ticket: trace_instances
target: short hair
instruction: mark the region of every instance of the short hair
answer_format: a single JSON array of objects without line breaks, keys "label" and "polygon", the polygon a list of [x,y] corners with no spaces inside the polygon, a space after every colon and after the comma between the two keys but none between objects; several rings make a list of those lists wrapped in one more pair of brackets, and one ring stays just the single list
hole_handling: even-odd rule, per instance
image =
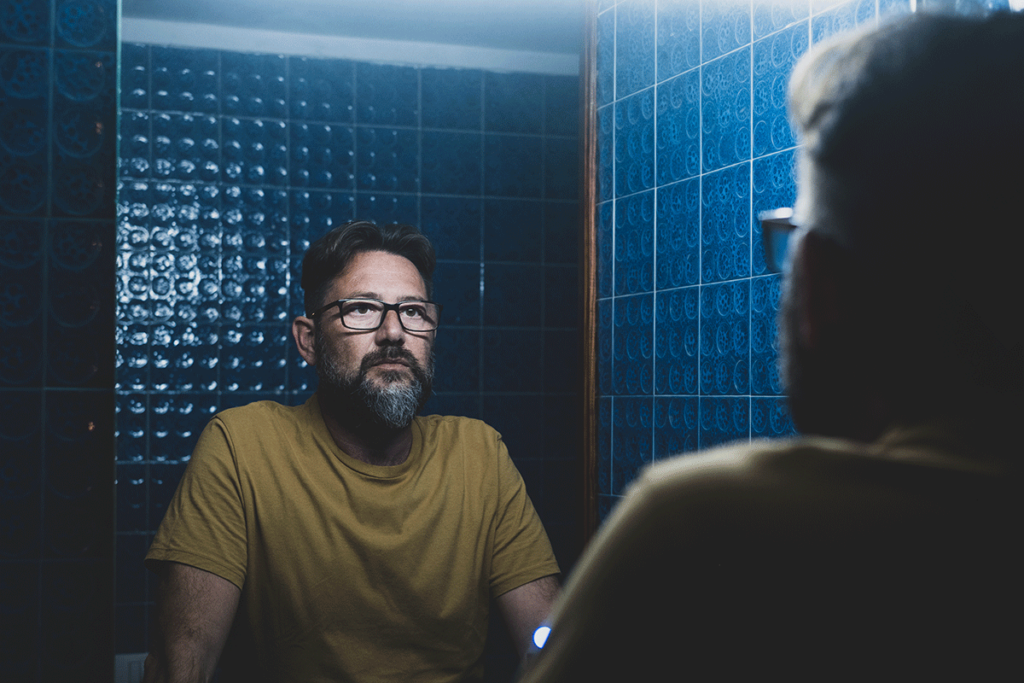
[{"label": "short hair", "polygon": [[[917,12],[874,29],[842,36],[815,49],[798,64],[790,81],[790,115],[801,137],[799,216],[811,227],[847,247],[857,265],[850,273],[878,345],[892,355],[885,371],[906,372],[905,380],[919,386],[916,398],[935,389],[936,376],[944,377],[943,391],[980,389],[1019,392],[1023,385],[1018,246],[1024,221],[1020,199],[1024,178],[1024,15],[1001,13],[980,19]],[[950,378],[958,374],[971,379],[959,384]]]},{"label": "short hair", "polygon": [[302,264],[301,285],[303,289],[305,311],[309,314],[324,304],[327,293],[334,279],[342,273],[356,254],[369,251],[383,251],[403,257],[411,261],[423,278],[428,299],[432,296],[432,278],[436,262],[435,251],[429,239],[413,226],[400,224],[378,225],[372,222],[357,220],[339,226],[329,231],[313,243],[304,256]]}]

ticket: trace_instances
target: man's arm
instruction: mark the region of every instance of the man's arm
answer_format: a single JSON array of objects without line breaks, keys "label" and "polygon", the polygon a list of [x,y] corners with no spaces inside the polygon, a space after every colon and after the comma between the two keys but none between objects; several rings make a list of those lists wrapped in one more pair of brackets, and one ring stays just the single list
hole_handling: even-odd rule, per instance
[{"label": "man's arm", "polygon": [[194,567],[174,562],[167,562],[161,571],[156,605],[158,628],[157,640],[145,663],[144,683],[206,683],[211,680],[218,660],[225,644],[238,607],[240,591],[234,584],[216,575]]},{"label": "man's arm", "polygon": [[557,576],[548,576],[540,578],[511,590],[497,597],[496,601],[521,659],[525,656],[530,646],[533,633],[549,614],[552,605],[559,593],[560,585]]}]

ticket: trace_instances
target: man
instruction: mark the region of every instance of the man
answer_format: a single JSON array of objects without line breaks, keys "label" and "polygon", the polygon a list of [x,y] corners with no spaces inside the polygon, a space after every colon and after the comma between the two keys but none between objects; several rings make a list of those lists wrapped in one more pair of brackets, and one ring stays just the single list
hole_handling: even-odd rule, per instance
[{"label": "man", "polygon": [[498,434],[479,421],[452,417],[415,417],[430,393],[433,374],[433,346],[441,307],[430,300],[435,254],[428,240],[412,227],[355,222],[334,229],[315,243],[304,257],[302,279],[307,315],[296,318],[291,327],[300,355],[318,370],[319,385],[314,397],[298,408],[265,401],[221,412],[204,431],[145,561],[160,577],[157,605],[158,639],[146,665],[146,681],[209,681],[224,649],[222,681],[448,681],[480,679],[490,597],[494,597],[521,652],[557,593],[557,568],[548,539]]},{"label": "man", "polygon": [[1024,157],[1024,15],[981,20],[919,15],[824,45],[800,62],[791,81],[790,111],[802,137],[799,189],[780,328],[792,416],[805,438],[739,445],[669,460],[649,468],[619,505],[576,569],[551,616],[552,631],[524,681],[685,680],[1018,680],[1021,601],[1021,449],[1018,431],[1024,382],[1019,270]]}]

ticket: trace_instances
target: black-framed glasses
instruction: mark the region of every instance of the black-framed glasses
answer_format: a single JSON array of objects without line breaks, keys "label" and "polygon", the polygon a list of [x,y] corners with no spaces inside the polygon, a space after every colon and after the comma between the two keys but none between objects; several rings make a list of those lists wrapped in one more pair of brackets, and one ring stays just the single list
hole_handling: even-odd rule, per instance
[{"label": "black-framed glasses", "polygon": [[441,304],[429,301],[405,301],[389,304],[378,300],[366,298],[353,298],[336,300],[309,314],[309,318],[316,319],[332,308],[338,307],[342,323],[346,328],[361,331],[370,331],[378,329],[383,323],[388,311],[395,311],[402,328],[409,332],[426,332],[436,330],[438,326]]},{"label": "black-framed glasses", "polygon": [[788,248],[793,232],[800,226],[793,219],[794,213],[792,208],[780,208],[762,212],[758,215],[761,225],[766,267],[773,272],[783,272]]}]

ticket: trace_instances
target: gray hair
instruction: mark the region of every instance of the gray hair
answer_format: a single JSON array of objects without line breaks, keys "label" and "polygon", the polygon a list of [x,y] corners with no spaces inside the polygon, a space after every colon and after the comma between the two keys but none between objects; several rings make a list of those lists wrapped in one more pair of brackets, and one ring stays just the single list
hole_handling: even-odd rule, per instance
[{"label": "gray hair", "polygon": [[865,323],[875,329],[891,359],[886,371],[903,372],[919,393],[935,391],[941,377],[942,392],[980,390],[1019,393],[1024,384],[1019,273],[1021,233],[1024,229],[1024,43],[1024,15],[1004,13],[981,19],[918,13],[870,30],[846,35],[817,47],[798,64],[790,81],[790,115],[802,139],[798,218],[848,249],[855,263],[858,293],[864,301]]}]

